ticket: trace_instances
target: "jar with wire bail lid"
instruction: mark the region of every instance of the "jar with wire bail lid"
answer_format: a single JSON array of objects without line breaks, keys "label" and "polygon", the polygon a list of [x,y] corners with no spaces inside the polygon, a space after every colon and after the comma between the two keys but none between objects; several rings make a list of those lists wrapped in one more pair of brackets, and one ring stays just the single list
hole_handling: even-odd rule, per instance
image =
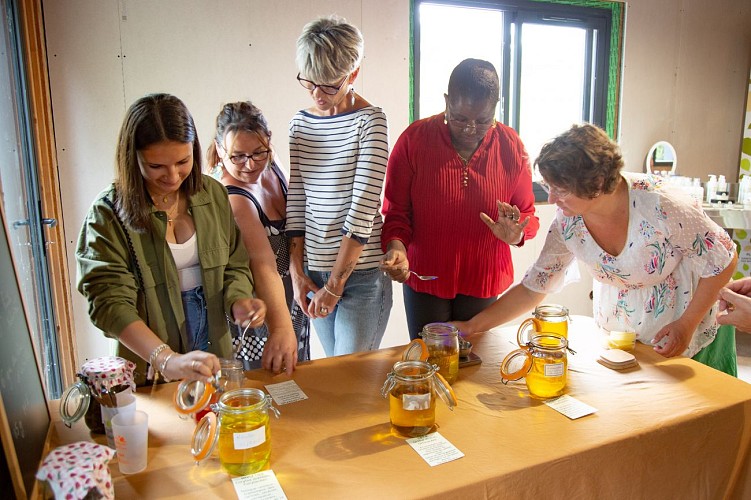
[{"label": "jar with wire bail lid", "polygon": [[525,347],[513,351],[506,356],[501,365],[502,382],[514,381],[524,377],[528,389],[531,396],[538,399],[547,399],[557,397],[563,394],[567,383],[567,370],[568,360],[567,356],[568,346],[567,340],[559,334],[543,332],[532,337]]},{"label": "jar with wire bail lid", "polygon": [[382,397],[389,399],[389,412],[392,429],[399,435],[410,437],[422,436],[430,432],[435,428],[436,398],[442,399],[451,410],[457,403],[456,397],[451,387],[438,372],[438,366],[420,360],[408,360],[395,363],[392,370],[387,376],[381,390]]},{"label": "jar with wire bail lid", "polygon": [[68,387],[62,395],[59,410],[63,422],[69,427],[83,417],[86,424],[92,433],[102,434],[111,433],[111,427],[107,428],[104,421],[101,408],[116,408],[118,404],[118,394],[135,390],[134,371],[136,367],[134,363],[123,358],[114,356],[107,356],[88,360],[81,367],[78,374],[79,381]]},{"label": "jar with wire bail lid", "polygon": [[438,322],[425,325],[420,335],[428,349],[428,357],[427,361],[439,367],[439,372],[448,383],[452,384],[457,380],[459,371],[459,334],[458,329],[451,324]]},{"label": "jar with wire bail lid", "polygon": [[218,448],[219,458],[222,468],[232,475],[248,475],[268,468],[271,454],[271,434],[269,422],[269,412],[279,419],[279,412],[273,405],[271,397],[259,389],[251,388],[241,388],[222,393],[217,403],[211,405],[212,412],[206,414],[198,424],[193,435],[191,452],[195,459],[200,462],[210,456],[214,449]]}]

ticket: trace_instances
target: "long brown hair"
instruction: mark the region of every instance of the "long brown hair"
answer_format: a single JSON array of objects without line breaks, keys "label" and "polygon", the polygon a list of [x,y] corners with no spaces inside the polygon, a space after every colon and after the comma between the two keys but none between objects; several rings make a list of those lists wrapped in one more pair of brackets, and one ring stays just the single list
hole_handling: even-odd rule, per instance
[{"label": "long brown hair", "polygon": [[128,227],[137,232],[144,232],[149,229],[152,201],[146,189],[146,183],[139,168],[138,151],[160,142],[171,141],[185,143],[192,143],[193,157],[193,164],[191,172],[181,185],[180,191],[189,198],[202,189],[201,158],[201,149],[193,118],[184,103],[175,96],[161,93],[144,96],[132,104],[126,113],[119,135],[116,156],[116,170],[115,185],[117,196],[115,206],[122,220]]}]

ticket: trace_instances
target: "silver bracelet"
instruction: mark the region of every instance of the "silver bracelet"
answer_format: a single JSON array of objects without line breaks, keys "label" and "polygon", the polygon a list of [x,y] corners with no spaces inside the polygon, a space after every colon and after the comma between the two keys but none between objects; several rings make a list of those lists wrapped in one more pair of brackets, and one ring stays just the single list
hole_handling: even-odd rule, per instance
[{"label": "silver bracelet", "polygon": [[148,361],[150,365],[154,365],[157,357],[161,352],[170,347],[165,343],[156,347],[151,353],[149,357]]},{"label": "silver bracelet", "polygon": [[171,351],[164,359],[161,363],[160,366],[159,370],[164,376],[164,372],[167,364],[170,359],[175,353]]},{"label": "silver bracelet", "polygon": [[342,298],[342,295],[339,295],[331,291],[328,287],[326,283],[324,283],[323,287],[326,292],[331,295],[337,298],[338,299]]},{"label": "silver bracelet", "polygon": [[159,371],[166,382],[170,381],[169,380],[165,375],[165,371],[167,364],[170,359],[175,353],[176,352],[170,352],[164,359],[161,363],[159,369]]}]

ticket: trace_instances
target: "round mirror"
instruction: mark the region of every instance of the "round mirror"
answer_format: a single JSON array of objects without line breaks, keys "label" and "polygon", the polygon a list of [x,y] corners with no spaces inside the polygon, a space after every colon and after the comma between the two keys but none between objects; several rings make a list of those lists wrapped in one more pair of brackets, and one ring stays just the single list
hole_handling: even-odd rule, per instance
[{"label": "round mirror", "polygon": [[647,173],[659,175],[671,175],[675,174],[677,163],[677,156],[674,147],[669,143],[665,141],[658,141],[652,146],[647,155],[645,164]]}]

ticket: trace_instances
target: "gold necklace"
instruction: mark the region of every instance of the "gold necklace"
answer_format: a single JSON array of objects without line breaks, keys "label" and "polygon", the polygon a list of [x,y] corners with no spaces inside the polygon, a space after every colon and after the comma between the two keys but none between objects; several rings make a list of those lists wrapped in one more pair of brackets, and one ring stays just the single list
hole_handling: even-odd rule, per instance
[{"label": "gold necklace", "polygon": [[[163,210],[167,215],[167,219],[168,224],[172,224],[177,214],[179,209],[180,197],[180,193],[179,189],[176,193],[175,201],[171,207],[167,210]],[[162,203],[166,204],[169,199],[169,195],[164,195],[162,198]],[[158,203],[154,204],[158,207],[156,208],[161,208]]]},{"label": "gold necklace", "polygon": [[173,224],[175,216],[177,215],[179,209],[180,197],[180,192],[178,189],[174,205],[167,213],[168,220],[168,224]]}]

